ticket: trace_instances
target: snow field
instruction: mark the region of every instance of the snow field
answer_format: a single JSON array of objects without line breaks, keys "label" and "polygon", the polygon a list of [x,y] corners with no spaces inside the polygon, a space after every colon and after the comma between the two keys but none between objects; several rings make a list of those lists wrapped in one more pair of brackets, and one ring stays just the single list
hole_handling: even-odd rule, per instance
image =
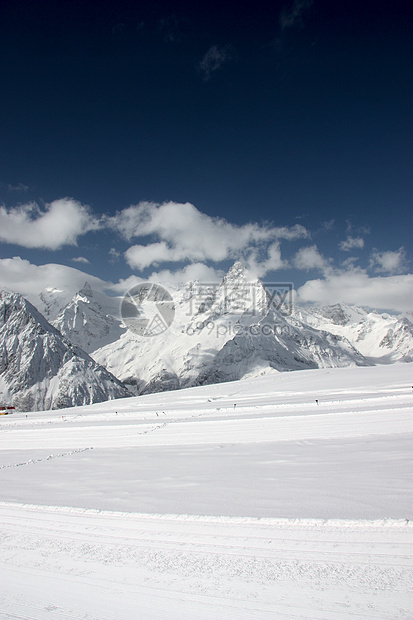
[{"label": "snow field", "polygon": [[241,619],[302,620],[395,620],[412,618],[412,442],[411,405],[413,401],[410,363],[387,367],[332,369],[278,374],[255,379],[116,401],[73,409],[6,416],[0,420],[0,563],[3,571],[0,586],[0,619],[67,620]]},{"label": "snow field", "polygon": [[[145,515],[1,503],[0,508],[3,546],[2,559],[3,587],[7,586],[7,596],[3,598],[5,618],[87,618],[91,620],[126,620],[130,618],[262,618],[293,619],[408,618],[408,590],[412,585],[406,546],[412,527],[404,521],[339,521],[198,517],[171,515]],[[399,615],[395,616],[395,600]]]}]

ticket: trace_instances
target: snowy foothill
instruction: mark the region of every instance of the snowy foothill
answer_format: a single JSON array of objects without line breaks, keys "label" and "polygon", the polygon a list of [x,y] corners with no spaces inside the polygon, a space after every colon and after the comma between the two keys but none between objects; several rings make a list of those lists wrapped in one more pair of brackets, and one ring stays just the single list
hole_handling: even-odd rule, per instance
[{"label": "snowy foothill", "polygon": [[156,620],[161,619],[310,620],[407,620],[413,616],[412,580],[412,364],[402,363],[389,366],[334,368],[268,374],[244,380],[147,395],[56,411],[15,413],[0,417],[1,558],[0,615],[1,619]]}]

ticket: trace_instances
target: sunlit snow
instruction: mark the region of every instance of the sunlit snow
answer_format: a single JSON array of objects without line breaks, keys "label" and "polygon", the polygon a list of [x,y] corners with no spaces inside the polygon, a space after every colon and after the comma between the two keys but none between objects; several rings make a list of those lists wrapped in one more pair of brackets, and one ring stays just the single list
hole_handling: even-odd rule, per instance
[{"label": "sunlit snow", "polygon": [[394,620],[411,618],[412,563],[411,558],[412,475],[411,456],[412,364],[398,364],[390,366],[313,370],[269,375],[247,380],[138,397],[52,412],[20,413],[1,417],[1,526],[2,606],[4,618],[116,620],[192,618],[346,620],[353,618]]}]

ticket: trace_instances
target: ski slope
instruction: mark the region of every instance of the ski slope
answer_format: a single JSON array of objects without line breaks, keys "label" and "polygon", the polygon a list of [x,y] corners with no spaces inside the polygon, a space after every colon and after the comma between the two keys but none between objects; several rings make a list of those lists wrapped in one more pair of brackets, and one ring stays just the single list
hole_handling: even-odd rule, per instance
[{"label": "ski slope", "polygon": [[0,417],[0,565],[0,619],[152,620],[173,619],[376,620],[412,619],[412,588],[412,364],[390,366],[315,370],[274,374],[253,379],[115,401],[72,409],[5,416]]}]

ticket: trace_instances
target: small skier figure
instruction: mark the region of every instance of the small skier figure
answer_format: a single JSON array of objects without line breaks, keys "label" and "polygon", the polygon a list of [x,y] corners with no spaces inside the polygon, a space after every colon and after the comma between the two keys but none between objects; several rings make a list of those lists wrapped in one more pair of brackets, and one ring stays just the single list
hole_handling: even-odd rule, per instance
[{"label": "small skier figure", "polygon": [[315,400],[315,401],[318,406],[319,404],[318,399]]}]

